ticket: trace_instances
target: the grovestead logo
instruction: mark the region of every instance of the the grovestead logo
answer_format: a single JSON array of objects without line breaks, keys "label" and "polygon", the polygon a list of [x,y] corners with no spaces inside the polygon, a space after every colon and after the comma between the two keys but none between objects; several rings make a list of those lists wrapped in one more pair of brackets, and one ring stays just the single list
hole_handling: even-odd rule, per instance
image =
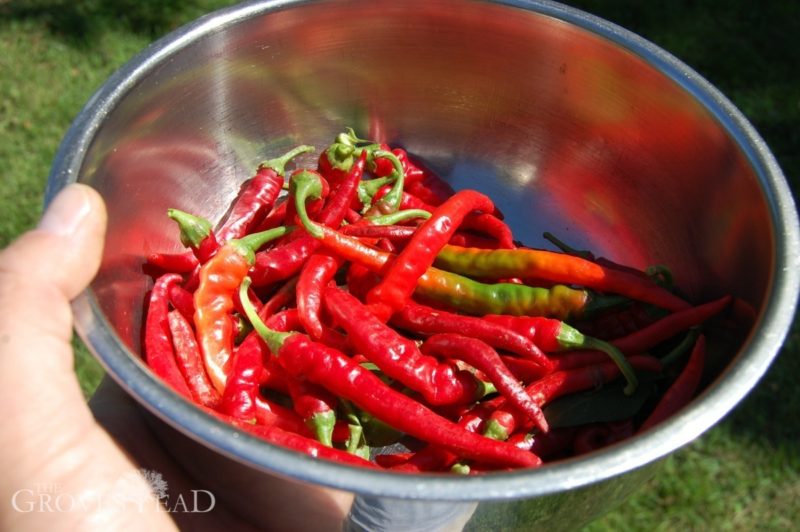
[{"label": "the grovestead logo", "polygon": [[50,512],[132,511],[142,512],[149,508],[159,511],[189,513],[206,513],[212,511],[216,502],[214,494],[207,490],[191,490],[187,493],[169,494],[168,484],[160,472],[145,469],[127,473],[105,487],[99,486],[74,493],[55,483],[35,483],[30,487],[17,490],[12,496],[11,503],[14,510],[21,513]]}]

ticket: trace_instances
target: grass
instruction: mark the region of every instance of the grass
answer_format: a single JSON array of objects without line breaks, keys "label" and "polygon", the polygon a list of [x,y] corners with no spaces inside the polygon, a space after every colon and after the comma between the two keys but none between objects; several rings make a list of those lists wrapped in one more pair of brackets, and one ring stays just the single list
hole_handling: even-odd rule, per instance
[{"label": "grass", "polygon": [[[0,246],[6,246],[14,237],[35,224],[41,212],[42,193],[51,162],[61,137],[86,100],[108,75],[155,38],[205,12],[233,2],[200,0],[167,3],[154,0],[103,2],[99,0],[0,0],[0,143]],[[795,417],[800,408],[800,394],[794,380],[800,373],[800,328],[796,323],[781,354],[758,388],[716,428],[666,460],[660,473],[618,508],[585,528],[590,532],[618,530],[787,530],[800,523],[800,451],[800,426]],[[747,115],[772,148],[797,196],[800,181],[800,50],[795,41],[800,32],[800,4],[790,1],[761,1],[756,10],[745,0],[725,1],[719,0],[646,3],[633,0],[574,0],[569,3],[629,28],[671,51],[716,85]],[[76,368],[88,396],[103,372],[76,339]]]}]

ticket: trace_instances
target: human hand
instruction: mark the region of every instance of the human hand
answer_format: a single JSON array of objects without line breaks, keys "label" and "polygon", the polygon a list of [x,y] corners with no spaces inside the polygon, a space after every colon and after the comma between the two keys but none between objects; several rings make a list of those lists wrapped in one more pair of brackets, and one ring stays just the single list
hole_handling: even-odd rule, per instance
[{"label": "human hand", "polygon": [[[230,517],[221,504],[201,515],[166,513],[139,472],[142,466],[162,473],[169,482],[170,489],[191,487],[191,483],[155,441],[132,401],[114,385],[106,382],[93,400],[94,415],[85,402],[73,369],[71,300],[87,286],[99,268],[106,225],[106,211],[102,199],[92,188],[78,184],[68,186],[51,204],[37,228],[26,233],[0,253],[0,389],[5,390],[5,416],[0,433],[0,471],[1,529],[6,530],[176,530],[175,520],[183,527],[189,520],[192,529],[250,528]],[[121,504],[117,502],[134,500],[137,504]]]}]

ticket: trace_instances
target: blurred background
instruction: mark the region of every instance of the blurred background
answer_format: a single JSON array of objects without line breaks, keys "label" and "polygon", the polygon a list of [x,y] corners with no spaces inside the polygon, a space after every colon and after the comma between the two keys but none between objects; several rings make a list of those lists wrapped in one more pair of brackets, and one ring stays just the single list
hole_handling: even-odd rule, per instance
[{"label": "blurred background", "polygon": [[[69,124],[95,90],[115,70],[157,38],[201,15],[236,2],[217,0],[0,0],[0,247],[4,247],[20,233],[35,225],[41,213],[43,192],[52,158]],[[713,430],[666,460],[659,474],[622,505],[585,529],[592,532],[618,530],[790,530],[800,525],[800,445],[800,391],[795,381],[800,372],[800,330],[797,319],[780,355],[758,388]],[[747,0],[676,0],[656,3],[633,0],[572,0],[565,3],[619,24],[668,50],[700,73],[737,105],[763,136],[782,166],[797,201],[800,189],[800,50],[796,41],[800,31],[800,2],[768,0],[755,3]],[[91,395],[103,372],[76,338],[76,368],[86,395]]]}]

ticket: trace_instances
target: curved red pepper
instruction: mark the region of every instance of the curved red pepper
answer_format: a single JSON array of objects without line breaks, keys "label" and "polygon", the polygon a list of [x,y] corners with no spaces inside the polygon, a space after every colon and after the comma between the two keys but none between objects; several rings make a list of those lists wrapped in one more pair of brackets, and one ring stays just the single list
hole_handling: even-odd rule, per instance
[{"label": "curved red pepper", "polygon": [[532,340],[503,325],[474,316],[466,316],[428,307],[410,300],[391,319],[392,325],[424,335],[429,335],[443,333],[456,333],[478,339],[496,348],[508,351],[530,360],[541,366],[545,373],[552,367],[552,363]]},{"label": "curved red pepper", "polygon": [[693,397],[699,385],[702,375],[705,362],[705,337],[701,334],[697,339],[688,361],[683,370],[661,398],[653,411],[640,427],[638,431],[644,431],[667,419],[689,403]]},{"label": "curved red pepper", "polygon": [[[303,231],[296,238],[285,244],[263,252],[257,253],[254,267],[251,276],[254,286],[264,286],[290,277],[298,272],[307,258],[320,246],[320,241]],[[356,196],[358,185],[363,174],[366,158],[364,153],[353,165],[346,179],[339,184],[318,216],[318,223],[330,227],[338,227],[341,223],[349,209],[350,204]]]},{"label": "curved red pepper", "polygon": [[549,428],[540,407],[528,396],[523,388],[504,364],[495,350],[486,343],[478,339],[469,337],[460,334],[445,333],[432,335],[419,347],[422,353],[462,360],[485,374],[489,380],[506,399],[510,403],[530,417],[542,432],[547,432]]},{"label": "curved red pepper", "polygon": [[292,375],[317,383],[336,395],[351,401],[363,410],[391,426],[412,436],[430,441],[452,450],[461,456],[501,466],[524,467],[536,467],[542,462],[534,454],[523,451],[511,445],[494,441],[463,429],[436,414],[418,402],[388,386],[370,371],[357,364],[337,350],[315,342],[303,334],[272,331],[259,322],[256,313],[248,311],[248,317],[255,320],[253,324],[283,367]]},{"label": "curved red pepper", "polygon": [[217,233],[218,240],[223,243],[229,240],[239,238],[252,232],[261,221],[263,217],[274,205],[281,191],[284,181],[284,173],[286,164],[296,156],[313,151],[314,147],[306,146],[299,146],[279,157],[262,163],[253,177],[246,182],[233,204]]},{"label": "curved red pepper", "polygon": [[177,309],[168,313],[168,321],[174,347],[176,360],[195,401],[205,406],[214,407],[219,403],[220,397],[207,376],[195,335],[190,322]]},{"label": "curved red pepper", "polygon": [[410,297],[416,287],[418,280],[432,264],[440,250],[448,241],[465,216],[472,211],[492,212],[494,205],[488,197],[475,191],[467,190],[458,192],[435,210],[430,218],[423,223],[405,248],[397,256],[385,273],[384,279],[367,294],[367,303],[386,307],[390,315],[400,309]]},{"label": "curved red pepper", "polygon": [[183,396],[191,400],[192,394],[179,368],[174,352],[168,318],[169,307],[168,302],[168,295],[171,286],[182,281],[182,277],[177,274],[166,274],[156,280],[150,295],[145,326],[144,350],[146,363],[166,384]]},{"label": "curved red pepper", "polygon": [[439,362],[436,358],[424,355],[419,350],[415,342],[402,336],[375,316],[365,305],[352,295],[336,287],[330,286],[325,289],[324,296],[325,305],[335,322],[346,331],[349,339],[356,350],[378,366],[387,375],[421,394],[430,405],[461,404],[471,403],[483,395],[479,380],[467,371],[455,371],[452,365]]}]

